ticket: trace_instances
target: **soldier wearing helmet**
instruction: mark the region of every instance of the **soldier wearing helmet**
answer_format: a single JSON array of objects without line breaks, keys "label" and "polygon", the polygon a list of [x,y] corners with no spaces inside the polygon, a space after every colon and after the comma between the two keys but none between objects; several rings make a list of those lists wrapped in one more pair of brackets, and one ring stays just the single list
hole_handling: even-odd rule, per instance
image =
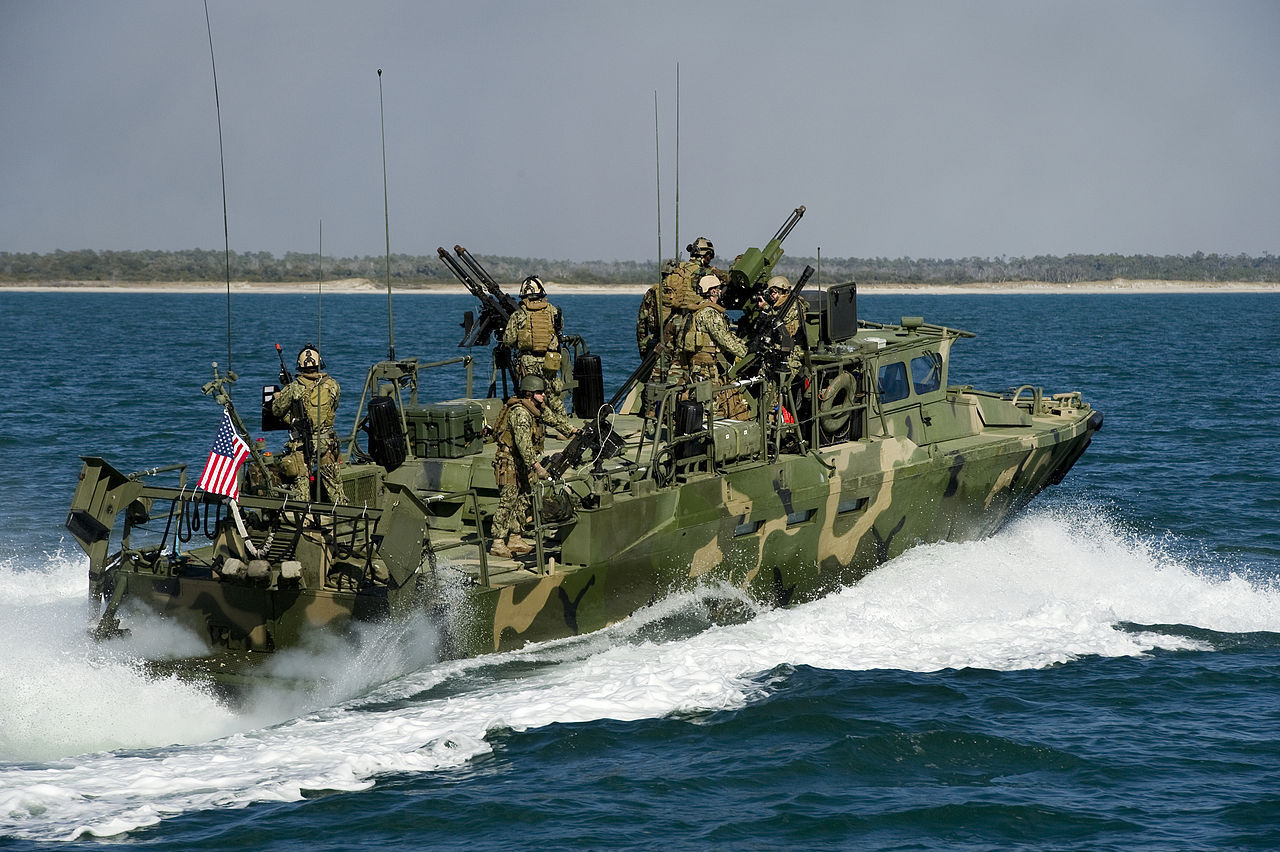
[{"label": "soldier wearing helmet", "polygon": [[489,553],[495,557],[508,558],[530,552],[535,548],[521,537],[526,518],[530,513],[533,482],[548,475],[539,460],[544,448],[544,435],[539,421],[545,420],[546,383],[540,375],[529,373],[519,380],[519,393],[508,401],[499,414],[494,429],[497,446],[493,463],[495,478],[500,492],[499,503],[494,513],[491,529],[492,544]]},{"label": "soldier wearing helmet", "polygon": [[[723,285],[716,275],[708,273],[696,282],[696,291],[702,302],[682,331],[679,340],[679,370],[689,382],[708,380],[719,386],[724,380],[726,363],[747,356],[747,345],[728,326],[725,316],[725,309],[719,303]],[[716,390],[717,417],[744,419],[749,417],[749,407],[736,388]]]},{"label": "soldier wearing helmet", "polygon": [[[642,356],[654,339],[660,335],[671,346],[680,337],[693,312],[699,308],[703,301],[697,290],[696,283],[707,274],[715,275],[722,281],[728,281],[728,274],[710,265],[716,254],[712,243],[707,237],[699,237],[685,247],[691,258],[687,261],[669,260],[663,263],[659,282],[651,286],[643,296],[637,317],[637,344]],[[672,379],[678,380],[681,373],[679,352],[661,352],[648,381],[660,383]],[[647,388],[644,406],[646,411],[652,412],[655,401],[648,398]]]},{"label": "soldier wearing helmet", "polygon": [[[803,320],[808,310],[808,305],[802,297],[798,296],[782,320],[795,345],[788,355],[785,368],[791,373],[799,369],[805,342],[803,332]],[[789,279],[782,275],[774,275],[768,281],[759,307],[766,312],[778,312],[787,300],[792,289],[792,284]]]},{"label": "soldier wearing helmet", "polygon": [[727,280],[727,274],[711,265],[715,255],[714,246],[707,237],[699,237],[685,248],[691,259],[679,263],[674,271],[665,275],[662,284],[662,295],[664,304],[675,311],[692,311],[697,309],[701,301],[697,291],[697,282],[707,274],[713,274],[723,282]]},{"label": "soldier wearing helmet", "polygon": [[297,359],[297,375],[281,390],[275,393],[271,405],[274,414],[290,425],[291,437],[286,445],[281,467],[286,478],[292,476],[291,490],[302,500],[313,500],[310,480],[312,469],[318,469],[318,482],[323,485],[323,494],[313,496],[336,503],[345,503],[347,499],[340,479],[340,446],[333,426],[341,393],[338,381],[324,372],[324,362],[316,346],[309,343],[300,350]]},{"label": "soldier wearing helmet", "polygon": [[567,414],[563,399],[563,384],[560,379],[563,318],[560,309],[547,300],[545,287],[540,277],[531,274],[521,283],[519,308],[510,315],[503,336],[503,344],[513,352],[513,366],[517,382],[529,375],[539,376],[546,382],[546,401],[543,421],[565,435],[576,430]]}]

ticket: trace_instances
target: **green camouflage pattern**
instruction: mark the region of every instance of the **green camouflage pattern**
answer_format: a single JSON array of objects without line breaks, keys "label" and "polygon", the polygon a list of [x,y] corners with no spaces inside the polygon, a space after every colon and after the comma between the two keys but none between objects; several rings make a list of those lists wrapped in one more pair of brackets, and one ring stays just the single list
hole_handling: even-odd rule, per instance
[{"label": "green camouflage pattern", "polygon": [[[878,325],[839,315],[832,292],[808,292],[802,382],[782,381],[767,369],[739,380],[734,389],[750,404],[750,420],[717,419],[718,380],[650,384],[660,416],[617,414],[608,420],[615,449],[534,487],[524,533],[535,552],[505,560],[487,554],[500,494],[493,463],[498,444],[478,441],[452,456],[411,441],[408,457],[396,464],[368,456],[352,432],[341,474],[346,503],[307,503],[286,492],[257,457],[250,464],[237,505],[191,489],[182,467],[123,474],[102,459],[86,457],[66,525],[89,556],[90,591],[103,608],[95,630],[103,638],[131,628],[129,606],[141,606],[186,625],[209,646],[207,657],[168,664],[172,668],[227,683],[241,682],[269,652],[304,644],[315,631],[344,634],[353,624],[426,612],[439,628],[445,658],[483,654],[599,630],[676,591],[730,587],[769,607],[814,599],[850,583],[917,543],[988,536],[1043,489],[1062,480],[1101,426],[1102,417],[1074,392],[1047,395],[1031,384],[1004,395],[947,383],[951,347],[968,333],[905,317],[900,325]],[[416,412],[418,359],[382,362],[371,369],[365,395],[385,376],[399,376],[397,406]],[[451,400],[473,408],[492,428],[502,407],[497,400]],[[792,423],[776,417],[769,402],[780,395],[795,416]],[[564,449],[564,442],[548,437],[545,453]]]}]

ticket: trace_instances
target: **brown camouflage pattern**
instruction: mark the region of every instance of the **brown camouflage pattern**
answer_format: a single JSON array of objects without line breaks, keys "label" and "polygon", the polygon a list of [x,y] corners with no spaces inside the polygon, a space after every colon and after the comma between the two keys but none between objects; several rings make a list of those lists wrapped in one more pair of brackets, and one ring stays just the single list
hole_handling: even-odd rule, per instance
[{"label": "brown camouflage pattern", "polygon": [[[243,676],[246,657],[301,644],[312,630],[343,632],[353,623],[425,609],[438,621],[447,657],[481,654],[600,629],[677,590],[727,583],[768,607],[813,599],[854,581],[916,543],[984,537],[1070,469],[1101,425],[1101,417],[1075,393],[1048,396],[1026,385],[1014,399],[945,383],[954,330],[867,326],[838,350],[814,349],[810,411],[795,432],[805,446],[778,450],[774,422],[763,412],[749,422],[718,421],[693,454],[677,464],[671,455],[669,424],[658,425],[656,447],[639,416],[618,415],[613,424],[628,449],[593,476],[589,464],[557,483],[535,484],[527,530],[539,549],[514,561],[486,557],[488,526],[500,500],[492,443],[463,458],[410,458],[390,473],[373,464],[343,466],[344,487],[361,505],[305,505],[247,487],[239,504],[249,538],[240,534],[226,508],[181,486],[148,484],[149,474],[124,475],[99,458],[86,458],[67,525],[89,556],[91,591],[106,606],[97,631],[106,636],[128,619],[121,602],[141,604],[187,625],[210,644],[210,659],[227,659],[227,680]],[[930,352],[943,358],[943,386],[890,403],[867,391],[879,366]],[[178,549],[140,544],[139,538],[194,515],[214,538],[193,538]],[[853,412],[841,419],[815,394],[841,372],[861,376],[845,403]],[[567,517],[549,518],[548,509],[558,498],[571,504]],[[258,571],[257,577],[231,572],[237,560]],[[820,423],[849,423],[827,435]],[[770,386],[755,384],[749,392],[767,396]],[[189,669],[207,674],[210,666],[193,662]],[[548,438],[547,453],[564,445]]]}]

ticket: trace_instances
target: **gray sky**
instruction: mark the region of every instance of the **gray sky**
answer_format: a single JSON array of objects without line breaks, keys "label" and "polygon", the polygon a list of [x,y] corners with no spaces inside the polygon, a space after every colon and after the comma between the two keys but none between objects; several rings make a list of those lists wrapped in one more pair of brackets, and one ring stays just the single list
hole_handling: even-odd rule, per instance
[{"label": "gray sky", "polygon": [[[647,260],[657,254],[656,148],[661,150],[662,247],[668,256],[676,249],[676,70],[679,66],[679,246],[705,233],[725,257],[766,240],[797,204],[808,206],[786,249],[798,255],[947,257],[1111,252],[1167,254],[1280,251],[1280,3],[1272,1],[980,2],[469,0],[453,2],[209,0],[225,150],[230,242],[233,251],[315,252],[322,224],[326,255],[381,255],[385,250],[378,69],[382,67],[392,251],[420,255],[460,242],[476,253],[563,259]],[[223,248],[217,116],[203,4],[197,0],[0,0],[0,250]]]}]

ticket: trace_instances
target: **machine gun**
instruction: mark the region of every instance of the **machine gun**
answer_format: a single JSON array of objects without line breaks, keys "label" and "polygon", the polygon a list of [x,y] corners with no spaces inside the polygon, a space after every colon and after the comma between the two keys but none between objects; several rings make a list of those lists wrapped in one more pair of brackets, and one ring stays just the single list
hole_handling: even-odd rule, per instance
[{"label": "machine gun", "polygon": [[[478,321],[469,310],[464,315],[463,327],[464,334],[459,347],[487,346],[491,335],[501,337],[507,321],[517,305],[510,297],[503,294],[495,282],[490,289],[488,282],[483,285],[475,280],[461,264],[442,247],[438,247],[438,255],[450,271],[482,303]],[[454,247],[461,252],[466,252],[460,247]],[[468,253],[466,258],[475,263]],[[497,295],[492,294],[496,289]]]},{"label": "machine gun", "polygon": [[802,205],[795,209],[762,250],[754,247],[748,248],[735,262],[729,273],[729,279],[722,296],[722,305],[728,309],[739,309],[765,281],[783,254],[782,243],[804,214],[806,208]]},{"label": "machine gun", "polygon": [[592,450],[597,466],[621,448],[607,439],[612,433],[606,416],[600,414],[605,409],[614,410],[641,378],[648,375],[659,357],[660,340],[656,337],[650,344],[639,366],[623,383],[614,395],[579,432],[572,436],[564,449],[554,454],[542,465],[552,479],[560,479],[567,470],[581,465],[588,450]]},{"label": "machine gun", "polygon": [[472,255],[463,246],[455,245],[454,250],[458,257],[484,285],[493,298],[499,303],[507,316],[514,312],[520,306],[518,301],[502,291],[498,284]]},{"label": "machine gun", "polygon": [[[758,360],[771,367],[777,368],[796,345],[796,341],[786,326],[785,319],[799,298],[801,292],[815,272],[813,266],[807,266],[781,306],[775,309],[765,301],[765,296],[757,297],[763,302],[755,316],[753,325],[748,334],[748,356],[733,366],[729,373],[729,378],[735,378]],[[804,333],[804,318],[801,317],[800,333]]]}]

